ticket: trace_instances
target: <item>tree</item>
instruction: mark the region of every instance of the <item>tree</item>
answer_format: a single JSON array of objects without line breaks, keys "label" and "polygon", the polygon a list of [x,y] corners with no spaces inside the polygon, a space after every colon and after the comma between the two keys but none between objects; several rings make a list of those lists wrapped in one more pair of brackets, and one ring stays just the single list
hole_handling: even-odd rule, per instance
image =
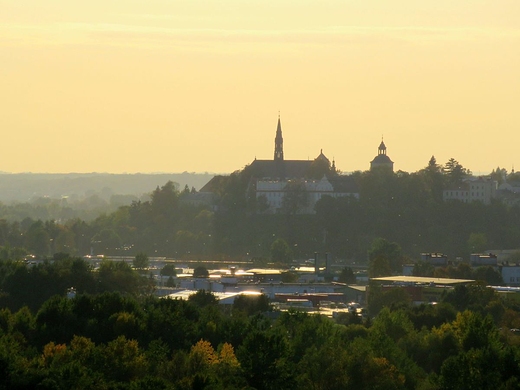
[{"label": "tree", "polygon": [[435,269],[430,263],[424,261],[420,261],[414,264],[413,273],[414,276],[427,277],[431,277],[434,275]]},{"label": "tree", "polygon": [[193,277],[196,278],[207,278],[209,277],[209,273],[206,267],[202,266],[196,266],[193,272]]},{"label": "tree", "polygon": [[171,277],[176,276],[176,272],[175,265],[173,264],[166,264],[161,270],[160,272],[161,276],[167,276]]},{"label": "tree", "polygon": [[442,202],[442,195],[444,187],[444,179],[441,166],[437,162],[433,154],[427,165],[420,173],[424,179],[427,191],[429,191],[433,199],[437,202]]},{"label": "tree", "polygon": [[149,259],[146,253],[140,252],[135,256],[133,263],[134,267],[140,270],[142,270],[148,268],[149,264]]},{"label": "tree", "polygon": [[487,238],[485,233],[471,233],[468,239],[467,244],[468,250],[469,248],[470,253],[481,253],[486,249],[487,245]]},{"label": "tree", "polygon": [[117,291],[123,293],[125,292],[133,294],[137,294],[140,284],[140,276],[130,266],[130,265],[124,262],[115,262],[103,260],[100,265],[98,273],[98,286],[99,292],[110,291]]},{"label": "tree", "polygon": [[442,169],[443,173],[447,176],[449,184],[456,185],[461,184],[464,179],[471,175],[471,171],[463,167],[458,161],[453,158],[451,158],[444,166]]},{"label": "tree", "polygon": [[166,283],[166,287],[175,287],[175,282],[172,276],[169,276],[169,277]]},{"label": "tree", "polygon": [[279,263],[289,263],[292,259],[292,252],[289,246],[285,240],[278,238],[272,243],[271,248],[271,261]]},{"label": "tree", "polygon": [[189,296],[188,301],[193,303],[199,307],[212,306],[217,305],[218,301],[215,295],[209,291],[204,290],[202,289],[203,290],[198,290],[196,293]]},{"label": "tree", "polygon": [[356,282],[356,277],[352,270],[352,268],[348,267],[344,267],[342,270],[338,279],[339,282],[349,284],[355,284]]},{"label": "tree", "polygon": [[398,272],[402,271],[403,256],[402,253],[401,248],[397,243],[388,241],[388,240],[381,238],[376,238],[372,243],[371,247],[369,251],[369,260],[371,261],[377,257],[381,257],[387,260],[391,271]]},{"label": "tree", "polygon": [[426,168],[427,171],[435,173],[441,171],[441,167],[437,164],[436,158],[432,155],[430,159]]},{"label": "tree", "polygon": [[269,311],[271,309],[268,296],[264,294],[258,295],[249,295],[241,294],[234,299],[233,305],[233,309],[245,312],[248,315],[252,315]]},{"label": "tree", "polygon": [[148,364],[145,357],[136,340],[127,340],[125,336],[120,336],[108,343],[106,347],[102,347],[102,354],[106,362],[110,362],[110,364],[103,365],[103,369],[105,377],[117,381],[131,381],[142,376],[146,373]]},{"label": "tree", "polygon": [[269,203],[265,194],[263,194],[256,198],[256,211],[261,214],[265,213],[269,208]]},{"label": "tree", "polygon": [[499,184],[503,183],[506,179],[507,175],[507,170],[498,166],[495,170],[494,169],[490,175],[491,179],[498,182]]},{"label": "tree", "polygon": [[381,255],[375,257],[370,259],[368,273],[370,278],[378,277],[391,276],[392,272],[388,259]]},{"label": "tree", "polygon": [[51,248],[50,243],[51,243],[49,234],[46,230],[42,221],[37,221],[32,224],[25,234],[25,246],[31,251],[37,255],[42,256],[46,256],[50,254]]},{"label": "tree", "polygon": [[291,215],[297,214],[300,210],[306,207],[308,203],[308,197],[304,182],[299,180],[294,180],[287,183],[284,189],[284,196],[283,196],[281,209],[284,214]]},{"label": "tree", "polygon": [[473,279],[481,281],[484,281],[487,285],[491,285],[495,286],[499,285],[503,285],[504,282],[501,274],[497,271],[491,266],[484,266],[476,268],[473,272]]},{"label": "tree", "polygon": [[384,290],[381,286],[376,283],[372,282],[369,289],[368,304],[368,309],[370,316],[376,316],[379,312],[379,311],[385,307],[398,306],[408,306],[411,302],[411,298],[407,291],[402,287],[395,287]]},{"label": "tree", "polygon": [[294,283],[298,281],[299,277],[297,273],[289,271],[287,271],[281,273],[281,281],[284,283]]}]

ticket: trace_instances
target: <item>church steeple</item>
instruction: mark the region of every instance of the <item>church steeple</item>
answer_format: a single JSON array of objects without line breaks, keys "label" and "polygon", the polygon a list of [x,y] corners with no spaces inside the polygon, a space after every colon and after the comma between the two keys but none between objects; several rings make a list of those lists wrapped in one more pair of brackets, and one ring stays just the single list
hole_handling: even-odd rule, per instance
[{"label": "church steeple", "polygon": [[386,145],[384,143],[383,136],[382,138],[381,143],[378,148],[378,155],[386,155]]},{"label": "church steeple", "polygon": [[274,160],[277,161],[282,161],[284,160],[283,149],[283,140],[281,126],[280,116],[279,114],[275,141]]},{"label": "church steeple", "polygon": [[393,172],[393,161],[389,158],[387,154],[387,149],[382,136],[382,138],[381,142],[378,148],[378,155],[371,161],[370,166],[370,170],[373,170],[377,168],[384,167],[388,169]]}]

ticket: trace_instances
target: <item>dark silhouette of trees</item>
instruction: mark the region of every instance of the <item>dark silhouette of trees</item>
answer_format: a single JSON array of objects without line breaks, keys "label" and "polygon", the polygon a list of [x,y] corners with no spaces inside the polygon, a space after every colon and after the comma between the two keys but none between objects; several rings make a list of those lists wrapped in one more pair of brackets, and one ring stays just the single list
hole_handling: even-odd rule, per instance
[{"label": "dark silhouette of trees", "polygon": [[292,252],[289,246],[285,240],[278,238],[272,243],[271,248],[271,259],[273,262],[285,264],[290,263],[292,259]]},{"label": "dark silhouette of trees", "polygon": [[397,243],[388,241],[388,240],[381,238],[376,238],[373,242],[369,252],[370,268],[374,275],[383,276],[387,276],[391,274],[391,272],[401,272],[403,261],[403,257],[401,249]]},{"label": "dark silhouette of trees", "polygon": [[140,270],[142,270],[148,268],[149,264],[149,259],[147,254],[142,252],[139,252],[135,257],[133,263],[134,267]]},{"label": "dark silhouette of trees", "polygon": [[468,169],[463,167],[458,161],[453,158],[450,158],[443,167],[442,170],[443,174],[447,177],[447,182],[452,185],[457,185],[461,183],[463,179],[467,178],[472,172]]},{"label": "dark silhouette of trees", "polygon": [[343,268],[338,278],[338,281],[342,283],[351,284],[355,284],[356,282],[356,277],[351,267],[346,267],[344,268]]},{"label": "dark silhouette of trees", "polygon": [[459,286],[449,293],[436,305],[412,305],[404,287],[384,288],[370,285],[370,319],[338,317],[338,321],[323,316],[294,311],[282,312],[275,320],[260,313],[270,310],[267,296],[238,296],[231,311],[218,304],[213,294],[202,290],[186,301],[149,296],[133,297],[125,293],[80,294],[71,299],[61,294],[51,297],[35,310],[35,314],[26,306],[12,311],[6,308],[0,310],[0,385],[9,388],[45,388],[51,386],[61,388],[192,388],[241,389],[249,387],[261,389],[346,388],[366,389],[451,388],[516,388],[520,379],[520,360],[518,336],[508,326],[520,320],[516,303],[503,300],[492,290],[481,285]]},{"label": "dark silhouette of trees", "polygon": [[304,182],[299,180],[293,180],[288,182],[284,189],[284,194],[282,202],[281,212],[287,215],[295,215],[307,206],[308,202],[308,196]]},{"label": "dark silhouette of trees", "polygon": [[202,266],[197,266],[196,268],[195,266],[193,273],[193,277],[198,278],[207,278],[209,277],[209,273],[206,267]]},{"label": "dark silhouette of trees", "polygon": [[160,274],[163,276],[170,276],[168,277],[176,276],[176,269],[174,264],[167,264],[161,269]]}]

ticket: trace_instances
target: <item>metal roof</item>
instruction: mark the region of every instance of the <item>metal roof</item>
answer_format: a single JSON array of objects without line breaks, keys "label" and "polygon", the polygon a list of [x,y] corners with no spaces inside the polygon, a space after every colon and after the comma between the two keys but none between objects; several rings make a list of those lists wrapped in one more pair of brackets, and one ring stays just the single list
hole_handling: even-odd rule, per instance
[{"label": "metal roof", "polygon": [[370,280],[385,282],[406,283],[412,283],[421,284],[419,283],[427,284],[434,283],[432,284],[446,285],[463,284],[472,283],[476,280],[461,279],[441,278],[428,277],[408,276],[388,276],[390,277],[385,277],[371,278]]}]

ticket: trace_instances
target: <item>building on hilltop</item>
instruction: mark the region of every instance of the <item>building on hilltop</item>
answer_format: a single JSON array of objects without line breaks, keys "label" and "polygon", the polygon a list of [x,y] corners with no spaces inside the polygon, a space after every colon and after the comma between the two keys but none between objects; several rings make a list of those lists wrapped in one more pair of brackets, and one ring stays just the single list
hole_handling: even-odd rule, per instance
[{"label": "building on hilltop", "polygon": [[505,204],[510,206],[519,205],[520,203],[520,181],[513,180],[509,181],[505,178],[503,182],[498,186],[497,193],[497,197]]},{"label": "building on hilltop", "polygon": [[331,175],[336,174],[335,163],[331,163],[321,150],[319,156],[312,160],[288,160],[284,158],[283,141],[280,116],[278,120],[275,140],[274,157],[272,160],[265,160],[255,159],[248,167],[254,177],[261,179],[279,180],[300,179],[304,178],[315,179],[320,179],[324,174]]},{"label": "building on hilltop", "polygon": [[339,176],[329,179],[324,175],[321,180],[301,180],[297,179],[289,180],[278,180],[256,179],[255,186],[256,201],[265,205],[263,213],[273,214],[279,212],[287,211],[288,201],[287,197],[294,186],[299,185],[301,189],[300,203],[296,205],[294,212],[301,214],[311,214],[315,212],[314,208],[317,202],[324,196],[329,196],[335,198],[348,196],[358,199],[359,195],[358,188],[353,178],[345,176]]},{"label": "building on hilltop", "polygon": [[452,186],[443,190],[443,201],[460,201],[464,203],[479,202],[486,204],[490,204],[492,199],[496,198],[497,182],[487,177],[479,177],[475,178],[468,178],[458,185]]},{"label": "building on hilltop", "polygon": [[384,169],[388,169],[393,172],[393,162],[388,156],[386,153],[386,146],[383,140],[383,138],[378,148],[378,154],[370,163],[370,170],[373,171],[374,169],[378,169],[382,168]]},{"label": "building on hilltop", "polygon": [[283,150],[283,140],[280,117],[278,120],[275,141],[274,160],[260,160],[256,159],[248,166],[252,174],[249,191],[254,193],[258,203],[263,205],[261,212],[268,213],[287,212],[288,206],[292,213],[309,214],[314,213],[314,205],[324,196],[339,197],[346,196],[359,197],[359,192],[353,177],[339,175],[336,169],[335,162],[328,159],[321,149],[319,155],[313,160],[285,160]]},{"label": "building on hilltop", "polygon": [[[323,196],[340,197],[348,196],[359,199],[359,191],[353,176],[340,175],[337,170],[334,159],[330,162],[321,149],[318,156],[312,160],[291,160],[285,159],[283,147],[283,137],[280,117],[278,117],[275,139],[273,160],[254,159],[245,169],[249,178],[247,189],[247,196],[256,200],[256,210],[261,213],[272,214],[280,212],[285,212],[301,214],[309,214],[314,213],[314,206]],[[229,176],[214,176],[200,191],[216,194],[226,181]]]}]

